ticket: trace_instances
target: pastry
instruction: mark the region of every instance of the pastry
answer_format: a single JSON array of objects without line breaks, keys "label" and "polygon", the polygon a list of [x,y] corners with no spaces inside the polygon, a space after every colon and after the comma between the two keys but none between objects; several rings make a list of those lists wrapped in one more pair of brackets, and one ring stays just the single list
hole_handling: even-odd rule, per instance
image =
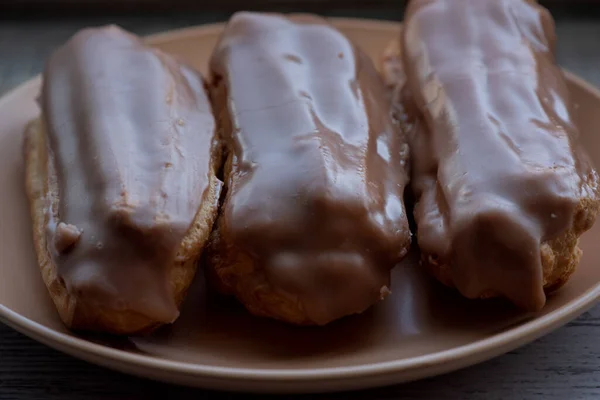
[{"label": "pastry", "polygon": [[390,271],[408,252],[410,237],[403,199],[407,179],[408,147],[396,121],[391,118],[384,84],[368,57],[322,18],[302,14],[289,19],[281,15],[243,12],[233,15],[211,58],[210,67],[213,80],[212,95],[221,138],[227,155],[224,171],[226,193],[207,253],[208,273],[214,283],[222,292],[235,295],[251,313],[299,325],[322,325],[347,315],[363,312],[390,292]]},{"label": "pastry", "polygon": [[124,334],[142,333],[177,319],[179,306],[196,271],[196,264],[216,216],[221,183],[215,176],[219,163],[219,149],[215,142],[215,123],[202,78],[197,72],[160,51],[144,46],[138,38],[114,26],[81,30],[50,57],[44,72],[40,101],[42,116],[27,127],[24,148],[27,192],[30,202],[35,248],[43,278],[63,322],[70,328]]},{"label": "pastry", "polygon": [[560,288],[569,279],[581,257],[577,239],[593,225],[599,208],[598,175],[578,141],[578,131],[571,114],[572,106],[566,81],[554,58],[555,35],[553,20],[546,10],[533,1],[517,0],[414,0],[409,3],[400,44],[391,45],[384,63],[388,81],[396,80],[403,89],[394,91],[411,148],[411,188],[416,200],[414,215],[417,226],[417,240],[422,253],[422,262],[440,282],[456,287],[467,298],[504,297],[525,310],[540,310],[546,302],[546,294]]}]

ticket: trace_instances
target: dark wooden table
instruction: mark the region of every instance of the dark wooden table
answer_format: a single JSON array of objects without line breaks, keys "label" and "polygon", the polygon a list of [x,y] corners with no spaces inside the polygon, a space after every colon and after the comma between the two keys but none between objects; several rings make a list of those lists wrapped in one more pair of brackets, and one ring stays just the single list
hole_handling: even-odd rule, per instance
[{"label": "dark wooden table", "polygon": [[[321,396],[328,399],[461,399],[511,400],[539,398],[569,400],[600,398],[600,305],[557,331],[529,345],[483,364],[443,376],[399,386],[360,392]],[[0,324],[0,399],[119,399],[182,398],[189,397],[219,399],[246,397],[243,395],[218,393],[178,387],[131,377],[85,363],[46,347]],[[112,22],[139,34],[143,34],[226,19],[228,14],[212,12],[182,15],[172,14],[157,16],[115,16],[44,20],[39,18],[15,21],[0,19],[0,95],[40,72],[45,58],[53,49],[81,27]],[[597,12],[588,13],[555,11],[559,39],[558,52],[560,64],[600,87],[600,19]],[[379,10],[363,10],[359,12],[337,9],[327,14],[346,16],[401,18],[400,12],[383,12]]]}]

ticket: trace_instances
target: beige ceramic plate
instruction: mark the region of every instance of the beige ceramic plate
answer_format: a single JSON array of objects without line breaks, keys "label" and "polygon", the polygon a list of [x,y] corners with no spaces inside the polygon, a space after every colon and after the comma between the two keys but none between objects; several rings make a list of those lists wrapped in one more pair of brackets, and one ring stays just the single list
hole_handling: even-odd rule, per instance
[{"label": "beige ceramic plate", "polygon": [[[403,382],[450,371],[485,360],[515,348],[542,335],[574,318],[594,304],[600,296],[600,222],[582,240],[584,256],[577,272],[563,290],[549,299],[547,306],[537,315],[522,313],[499,301],[482,302],[462,300],[456,293],[429,280],[418,268],[414,255],[395,270],[391,297],[364,315],[345,319],[325,328],[296,328],[251,317],[233,301],[221,302],[206,294],[200,277],[190,292],[181,317],[174,326],[161,330],[152,337],[123,339],[74,336],[63,327],[44,287],[35,260],[23,183],[23,166],[21,154],[22,133],[25,123],[39,113],[35,100],[41,80],[35,79],[12,92],[0,101],[0,312],[0,319],[16,329],[48,345],[85,360],[129,373],[182,384],[229,390],[302,392],[351,389]],[[183,57],[202,71],[223,25],[212,25],[155,36],[149,39],[151,43]],[[576,116],[586,145],[598,166],[600,159],[600,136],[596,135],[600,122],[600,92],[573,76],[569,76],[573,96],[578,105]],[[336,25],[377,60],[383,49],[398,33],[400,24],[357,20],[335,20]]]}]

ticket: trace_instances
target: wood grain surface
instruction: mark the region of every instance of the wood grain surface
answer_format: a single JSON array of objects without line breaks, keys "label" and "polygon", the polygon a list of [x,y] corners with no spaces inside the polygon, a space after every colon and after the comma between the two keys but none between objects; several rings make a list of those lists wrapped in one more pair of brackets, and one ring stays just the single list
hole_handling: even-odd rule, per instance
[{"label": "wood grain surface", "polygon": [[[511,399],[600,399],[600,305],[568,325],[529,345],[483,364],[439,377],[394,387],[351,393],[317,396],[321,399],[445,399],[451,400],[474,399],[498,400]],[[85,363],[46,347],[0,324],[0,400],[15,399],[135,399],[168,398],[241,399],[246,395],[210,392],[168,385],[128,376]],[[212,12],[199,14],[123,17],[104,17],[46,20],[37,18],[19,21],[0,19],[0,95],[40,72],[47,55],[79,28],[90,25],[116,23],[138,34],[143,34],[226,19],[229,14]],[[558,54],[561,65],[600,87],[600,19],[555,13],[559,38]],[[328,15],[399,19],[400,13],[369,9],[351,12],[346,10],[330,9]]]}]

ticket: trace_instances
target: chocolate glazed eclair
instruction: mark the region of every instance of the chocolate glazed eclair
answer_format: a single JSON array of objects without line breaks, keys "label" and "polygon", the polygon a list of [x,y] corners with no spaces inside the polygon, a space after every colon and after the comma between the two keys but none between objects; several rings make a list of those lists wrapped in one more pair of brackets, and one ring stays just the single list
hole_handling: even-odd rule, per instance
[{"label": "chocolate glazed eclair", "polygon": [[51,56],[45,70],[41,97],[42,117],[27,128],[25,140],[26,186],[31,208],[35,246],[44,281],[63,321],[70,328],[129,334],[148,331],[161,324],[173,322],[178,316],[178,308],[195,273],[197,260],[207,239],[216,216],[221,183],[215,176],[220,156],[215,141],[215,124],[201,75],[163,53],[145,46],[135,37],[116,27],[83,29]]},{"label": "chocolate glazed eclair", "polygon": [[390,105],[384,86],[371,61],[346,38],[320,18],[306,15],[290,19],[276,14],[238,13],[232,17],[213,54],[210,64],[213,80],[212,95],[221,137],[225,145],[227,156],[224,170],[226,193],[207,253],[209,276],[221,291],[235,295],[254,315],[270,317],[295,324],[322,325],[346,315],[362,312],[389,293],[390,271],[408,252],[410,235],[403,199],[404,190],[408,180],[408,147],[396,122],[390,117]]},{"label": "chocolate glazed eclair", "polygon": [[538,310],[545,304],[546,294],[559,288],[569,279],[581,257],[577,239],[594,224],[600,204],[598,176],[578,141],[579,132],[572,119],[568,88],[564,77],[554,58],[555,31],[551,15],[534,1],[514,0],[414,0],[409,3],[400,45],[393,44],[385,58],[384,69],[389,82],[397,81],[396,94],[413,153],[411,188],[417,200],[414,212],[417,227],[417,238],[426,267],[443,283],[457,288],[465,296],[471,298],[504,297],[526,310]]}]

